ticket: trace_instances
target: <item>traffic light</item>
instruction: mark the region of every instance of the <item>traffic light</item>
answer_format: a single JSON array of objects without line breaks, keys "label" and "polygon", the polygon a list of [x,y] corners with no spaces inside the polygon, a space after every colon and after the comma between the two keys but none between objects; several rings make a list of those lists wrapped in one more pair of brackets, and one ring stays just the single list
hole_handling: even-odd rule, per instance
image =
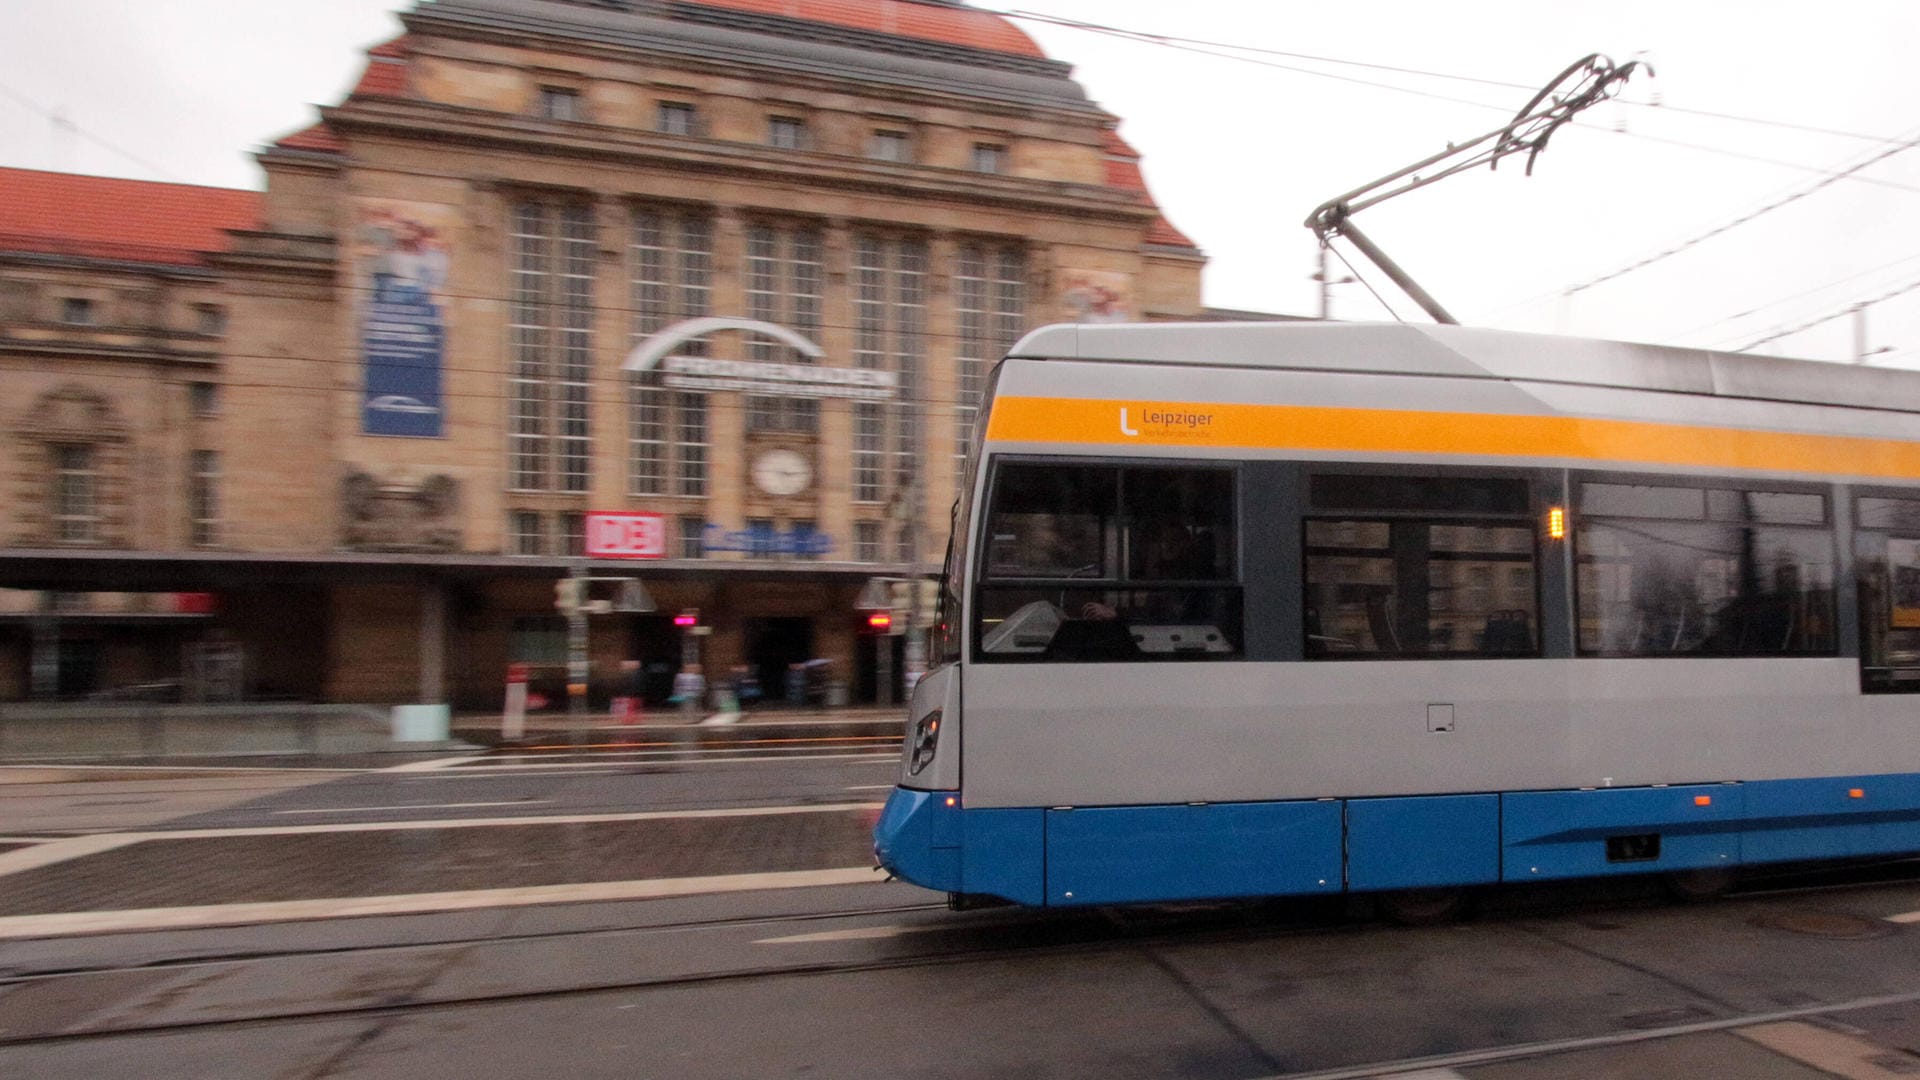
[{"label": "traffic light", "polygon": [[555,609],[563,614],[570,616],[576,614],[580,608],[584,597],[585,581],[569,577],[555,581]]},{"label": "traffic light", "polygon": [[883,634],[890,633],[893,621],[891,613],[884,611],[877,611],[869,614],[867,620],[867,627],[873,632]]},{"label": "traffic light", "polygon": [[684,609],[674,616],[673,622],[676,627],[685,629],[699,626],[699,614],[698,609]]}]

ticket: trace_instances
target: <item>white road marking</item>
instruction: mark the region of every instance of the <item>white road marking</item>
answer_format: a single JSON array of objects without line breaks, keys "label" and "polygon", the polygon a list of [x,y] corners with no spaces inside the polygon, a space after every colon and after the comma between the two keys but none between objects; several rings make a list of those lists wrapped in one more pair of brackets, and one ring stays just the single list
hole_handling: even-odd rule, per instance
[{"label": "white road marking", "polygon": [[1425,1069],[1413,1072],[1380,1074],[1378,1080],[1468,1080],[1463,1074],[1451,1069]]},{"label": "white road marking", "polygon": [[1260,1080],[1375,1080],[1404,1077],[1408,1073],[1423,1069],[1464,1068],[1501,1062],[1668,1039],[1688,1035],[1726,1031],[1770,1023],[1920,1002],[1920,991],[1866,997],[1847,1001],[1648,1029],[1509,1045],[1426,1057],[1342,1067],[1306,1073],[1291,1073],[1266,1077]]},{"label": "white road marking", "polygon": [[584,749],[558,751],[542,754],[500,754],[478,759],[469,759],[468,769],[490,767],[479,762],[552,762],[558,758],[583,758],[602,759],[663,757],[697,755],[706,758],[717,758],[729,755],[743,756],[748,755],[800,757],[829,757],[853,755],[871,755],[881,751],[897,757],[898,740],[893,740],[890,745],[871,745],[844,747],[791,746],[777,747],[732,746],[714,747],[684,747],[662,746],[637,749],[594,751]]},{"label": "white road marking", "polygon": [[1920,922],[1920,911],[1909,912],[1892,915],[1885,917],[1885,921],[1904,924]]},{"label": "white road marking", "polygon": [[10,770],[36,771],[107,772],[132,773],[157,772],[221,773],[362,773],[377,770],[337,767],[193,765],[112,764],[62,764],[51,761],[43,762],[18,758],[14,763],[0,766],[0,779]]},{"label": "white road marking", "polygon": [[51,841],[16,851],[0,854],[0,876],[14,874],[109,851],[135,843],[144,838],[142,834],[92,834]]},{"label": "white road marking", "polygon": [[[433,829],[574,824],[761,816],[819,813],[840,813],[880,809],[883,804],[872,802],[845,803],[570,815],[532,815],[509,817],[343,823],[164,830],[107,834],[118,837],[130,837],[132,841],[193,839]],[[0,856],[0,860],[20,855],[25,851]]]},{"label": "white road marking", "polygon": [[806,944],[861,940],[887,939],[913,934],[935,932],[952,929],[951,926],[930,925],[926,926],[908,926],[891,925],[883,926],[819,932],[755,940],[754,944],[770,945],[775,944]]},{"label": "white road marking", "polygon": [[892,784],[877,784],[875,785],[859,785],[847,787],[843,790],[852,791],[879,790],[890,790],[898,785]]},{"label": "white road marking", "polygon": [[[674,752],[667,752],[658,756],[650,756],[625,763],[631,765],[665,764],[686,765],[707,765],[737,763],[792,763],[798,761],[838,761],[899,763],[899,752],[880,754],[857,754],[811,755],[804,757],[743,756],[688,758],[674,758]],[[504,770],[525,771],[606,768],[615,755],[594,755],[595,760],[557,761],[552,760],[467,767],[448,771],[445,775],[484,775]],[[627,757],[639,757],[639,755],[619,755]]]},{"label": "white road marking", "polygon": [[1911,1075],[1911,1070],[1895,1070],[1882,1065],[1876,1059],[1892,1056],[1888,1047],[1802,1021],[1786,1021],[1736,1029],[1732,1034],[1827,1074],[1853,1080],[1894,1080],[1902,1074]]},{"label": "white road marking", "polygon": [[606,882],[416,894],[0,917],[0,939],[169,929],[449,911],[548,904],[649,899],[715,893],[873,883],[884,880],[871,866],[830,869]]},{"label": "white road marking", "polygon": [[378,770],[382,772],[393,773],[429,772],[450,767],[474,759],[478,754],[466,754],[422,761],[411,762]]},{"label": "white road marking", "polygon": [[299,809],[275,811],[277,815],[403,811],[508,806],[529,806],[549,804],[551,800],[522,800],[425,804]]},{"label": "white road marking", "polygon": [[[497,772],[493,770],[462,770],[455,772],[441,772],[414,775],[402,778],[403,782],[414,783],[453,780],[459,781],[513,779],[525,780],[532,779],[525,770],[517,769],[507,772]],[[569,773],[567,777],[607,775],[632,775],[630,768],[607,768],[603,765],[599,772],[585,770]]]}]

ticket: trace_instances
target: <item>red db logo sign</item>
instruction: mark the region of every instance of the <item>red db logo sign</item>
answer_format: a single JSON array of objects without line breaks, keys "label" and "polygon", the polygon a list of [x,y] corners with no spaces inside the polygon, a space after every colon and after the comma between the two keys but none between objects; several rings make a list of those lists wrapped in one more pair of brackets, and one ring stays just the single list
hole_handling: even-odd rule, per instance
[{"label": "red db logo sign", "polygon": [[586,552],[588,556],[598,558],[662,558],[666,556],[666,519],[662,514],[633,511],[596,511],[586,515]]}]

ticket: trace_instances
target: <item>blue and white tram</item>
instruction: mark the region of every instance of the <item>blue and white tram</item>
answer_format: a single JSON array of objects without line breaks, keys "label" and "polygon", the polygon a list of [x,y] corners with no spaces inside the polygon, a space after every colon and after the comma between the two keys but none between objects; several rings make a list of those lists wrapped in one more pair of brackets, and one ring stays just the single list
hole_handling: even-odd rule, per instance
[{"label": "blue and white tram", "polygon": [[900,776],[874,835],[879,862],[905,880],[953,894],[1051,906],[1352,891],[1442,897],[1463,886],[1652,871],[1709,890],[1742,865],[1920,851],[1920,698],[1920,565],[1920,373],[1437,326],[1270,324],[1056,326],[1031,333],[998,365],[953,530],[931,669],[914,692]]}]

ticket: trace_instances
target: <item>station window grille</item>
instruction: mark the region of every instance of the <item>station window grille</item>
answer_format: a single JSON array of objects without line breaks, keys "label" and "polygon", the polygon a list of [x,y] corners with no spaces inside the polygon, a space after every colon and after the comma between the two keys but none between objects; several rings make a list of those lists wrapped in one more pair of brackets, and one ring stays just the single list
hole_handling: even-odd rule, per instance
[{"label": "station window grille", "polygon": [[581,108],[581,99],[578,91],[570,88],[542,87],[539,94],[538,113],[542,119],[558,121],[576,121],[584,118]]},{"label": "station window grille", "polygon": [[[746,294],[748,314],[751,319],[784,325],[812,341],[818,338],[821,320],[823,277],[823,243],[820,229],[811,225],[785,227],[757,223],[746,230]],[[819,424],[818,400],[768,395],[748,395],[745,399],[748,432],[778,432],[817,433]],[[752,360],[811,364],[812,359],[798,350],[757,335],[747,342],[747,355]]]},{"label": "station window grille", "polygon": [[911,159],[911,140],[908,132],[896,130],[880,129],[872,133],[868,146],[868,157],[873,160],[897,163],[909,163]]},{"label": "station window grille", "polygon": [[595,246],[592,211],[584,205],[524,201],[515,205],[511,215],[513,262],[511,269],[510,470],[514,490],[586,492],[589,485],[590,451],[589,405],[592,353]]},{"label": "station window grille", "polygon": [[918,237],[894,237],[864,233],[857,236],[854,243],[855,314],[855,363],[860,368],[892,370],[898,378],[897,397],[890,410],[877,403],[856,403],[854,411],[853,500],[868,503],[908,497],[919,485],[922,380],[925,359],[927,243]]},{"label": "station window grille", "polygon": [[100,538],[99,480],[97,457],[94,447],[86,444],[57,444],[52,449],[54,467],[52,501],[55,538],[61,543],[80,544],[97,543]]},{"label": "station window grille", "polygon": [[698,135],[698,123],[696,109],[692,103],[665,101],[658,104],[656,127],[659,132],[674,135]]},{"label": "station window grille", "polygon": [[853,561],[861,563],[874,563],[879,561],[881,534],[881,523],[874,521],[859,521],[854,524],[854,536]]},{"label": "station window grille", "polygon": [[[712,225],[706,214],[687,209],[638,207],[633,211],[628,245],[631,308],[630,345],[636,344],[672,323],[709,314],[712,264]],[[658,370],[628,375],[629,495],[705,496],[707,484],[706,438],[708,399],[705,393],[673,390],[665,386]],[[677,351],[690,356],[708,355],[710,345],[704,338],[682,344]],[[692,444],[684,440],[689,431],[700,435]]]},{"label": "station window grille", "polygon": [[807,148],[807,131],[805,122],[802,118],[787,116],[772,116],[768,122],[768,145],[776,149],[799,150]]},{"label": "station window grille", "polygon": [[534,511],[510,511],[508,521],[508,549],[510,554],[518,556],[538,556],[544,554],[544,533],[541,515]]},{"label": "station window grille", "polygon": [[220,467],[218,451],[201,449],[192,452],[189,492],[190,514],[189,528],[191,544],[196,547],[210,547],[220,543],[220,524],[218,494]]},{"label": "station window grille", "polygon": [[706,523],[705,518],[693,516],[683,516],[678,519],[678,557],[689,559],[698,559],[705,557],[704,538]]},{"label": "station window grille", "polygon": [[586,555],[585,514],[577,511],[566,511],[559,514],[558,519],[561,547],[560,554],[570,557],[582,557]]},{"label": "station window grille", "polygon": [[954,430],[955,476],[963,475],[963,463],[972,445],[984,389],[985,373],[1018,339],[1025,329],[1026,257],[1018,247],[963,242],[958,251],[955,269],[956,335]]}]

